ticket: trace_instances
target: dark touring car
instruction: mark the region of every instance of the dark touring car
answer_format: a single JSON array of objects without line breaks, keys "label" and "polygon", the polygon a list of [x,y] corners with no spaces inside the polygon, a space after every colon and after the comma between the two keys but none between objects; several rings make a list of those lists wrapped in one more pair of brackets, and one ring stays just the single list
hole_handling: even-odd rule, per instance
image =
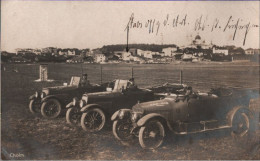
[{"label": "dark touring car", "polygon": [[[80,101],[76,98],[72,99],[74,100],[66,106],[68,109],[66,113],[66,120],[68,124],[72,125],[76,125],[80,124],[80,120],[88,116],[87,112],[82,116],[83,111],[89,111],[85,109],[97,108],[102,110],[98,111],[99,115],[104,117],[104,115],[110,116],[117,110],[122,107],[130,108],[138,102],[142,102],[160,99],[165,97],[170,93],[178,93],[186,87],[184,84],[166,83],[161,86],[152,87],[147,89],[140,89],[134,84],[133,79],[127,80],[118,80],[113,81],[116,83],[113,83],[114,87],[110,85],[106,92],[90,93],[83,95]],[[81,125],[84,130],[90,131],[92,130],[87,129],[86,124],[82,120]],[[98,131],[97,129],[93,131]],[[104,118],[100,118],[101,120]]]},{"label": "dark touring car", "polygon": [[123,80],[117,79],[119,80],[115,80],[114,87],[112,88],[107,88],[107,92],[85,93],[80,101],[74,98],[72,102],[65,107],[68,108],[66,115],[67,124],[68,123],[72,125],[76,125],[80,123],[82,127],[85,131],[94,132],[100,131],[104,127],[106,123],[108,118],[117,110],[121,107],[127,108],[131,108],[135,104],[140,101],[142,102],[154,100],[154,95],[152,91],[147,89],[141,89],[136,86],[132,81],[127,80]]},{"label": "dark touring car", "polygon": [[248,108],[249,106],[250,99],[259,97],[259,91],[248,90],[226,89],[222,88],[214,89],[207,93],[199,93],[192,91],[192,87],[187,87],[185,90],[185,94],[179,95],[172,94],[161,100],[151,101],[134,105],[132,110],[126,109],[121,109],[114,113],[111,119],[113,122],[113,135],[119,140],[123,142],[131,140],[135,136],[139,137],[139,142],[142,148],[149,149],[153,149],[159,147],[163,142],[166,133],[166,129],[171,131],[175,134],[186,134],[226,128],[231,129],[231,135],[235,137],[240,137],[247,136],[250,130],[254,127],[252,124],[254,119],[252,111]]},{"label": "dark touring car", "polygon": [[43,117],[50,118],[55,118],[59,116],[65,108],[65,105],[69,103],[73,97],[79,97],[86,92],[92,92],[105,91],[106,88],[108,83],[105,83],[101,85],[93,85],[87,82],[83,82],[80,77],[72,77],[70,84],[71,85],[61,86],[43,88],[41,92],[42,93],[37,92],[29,98],[30,102],[29,105],[29,109],[31,113],[36,114],[41,113]]}]

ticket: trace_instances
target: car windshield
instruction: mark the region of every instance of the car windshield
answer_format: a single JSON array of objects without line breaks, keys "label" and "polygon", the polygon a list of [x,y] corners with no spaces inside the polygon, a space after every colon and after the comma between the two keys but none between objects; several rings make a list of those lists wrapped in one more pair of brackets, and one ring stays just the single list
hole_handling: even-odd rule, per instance
[{"label": "car windshield", "polygon": [[113,92],[119,92],[123,90],[124,89],[126,89],[128,81],[129,80],[116,80],[115,83],[114,87]]},{"label": "car windshield", "polygon": [[74,76],[71,78],[70,86],[78,86],[80,83],[80,79],[82,78]]}]

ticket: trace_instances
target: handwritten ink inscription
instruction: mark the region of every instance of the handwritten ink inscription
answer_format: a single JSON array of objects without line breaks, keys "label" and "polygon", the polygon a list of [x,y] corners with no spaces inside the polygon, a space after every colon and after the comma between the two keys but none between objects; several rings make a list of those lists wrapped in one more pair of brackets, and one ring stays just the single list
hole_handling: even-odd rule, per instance
[{"label": "handwritten ink inscription", "polygon": [[198,31],[221,32],[225,32],[232,31],[233,33],[233,39],[234,41],[238,32],[242,32],[244,36],[243,37],[243,45],[245,45],[248,33],[253,28],[259,28],[259,25],[251,23],[250,21],[246,21],[240,18],[235,18],[232,16],[228,16],[230,17],[220,19],[218,18],[213,19],[213,23],[209,20],[208,16],[201,15],[201,16],[192,21],[193,20],[188,21],[188,16],[187,14],[183,15],[179,15],[179,14],[172,17],[168,14],[166,16],[162,21],[155,19],[156,18],[145,20],[147,21],[136,20],[134,16],[134,13],[132,13],[126,26],[125,31],[127,28],[132,29],[140,29],[145,28],[147,29],[149,34],[154,34],[158,35],[159,32],[164,28],[168,27],[175,28],[179,28],[188,26],[192,26],[192,27],[194,31]]}]

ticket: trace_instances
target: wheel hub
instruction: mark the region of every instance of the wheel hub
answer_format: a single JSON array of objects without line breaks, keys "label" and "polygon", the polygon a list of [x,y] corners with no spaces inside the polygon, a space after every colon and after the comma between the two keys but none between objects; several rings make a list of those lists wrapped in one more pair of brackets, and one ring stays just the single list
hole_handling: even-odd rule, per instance
[{"label": "wheel hub", "polygon": [[156,133],[153,131],[152,130],[149,134],[149,137],[154,138],[156,137]]}]

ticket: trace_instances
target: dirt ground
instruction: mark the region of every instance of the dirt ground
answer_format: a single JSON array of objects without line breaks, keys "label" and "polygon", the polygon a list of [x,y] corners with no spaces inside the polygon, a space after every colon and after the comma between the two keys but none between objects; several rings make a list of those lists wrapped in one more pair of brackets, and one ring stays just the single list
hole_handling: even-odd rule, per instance
[{"label": "dirt ground", "polygon": [[[87,133],[79,127],[72,127],[67,124],[64,117],[52,120],[49,120],[34,116],[30,113],[28,108],[29,98],[35,91],[47,86],[61,85],[65,80],[69,80],[70,77],[78,72],[77,67],[70,66],[69,72],[60,72],[61,68],[67,65],[59,64],[50,65],[49,70],[51,70],[50,77],[57,80],[51,83],[37,83],[32,81],[38,79],[38,65],[6,65],[6,71],[2,71],[1,96],[1,147],[2,159],[23,160],[42,160],[46,159],[51,160],[62,160],[66,159],[75,160],[153,160],[209,160],[235,160],[233,159],[244,160],[251,159],[260,160],[260,132],[258,131],[248,140],[233,140],[228,130],[220,130],[211,132],[180,136],[175,136],[171,134],[167,134],[167,138],[162,146],[155,150],[144,150],[140,147],[137,138],[131,145],[123,145],[114,138],[110,127],[98,133]],[[207,90],[214,86],[225,84],[231,86],[254,87],[259,86],[257,80],[259,80],[259,66],[253,67],[237,67],[227,66],[214,69],[214,76],[206,77],[209,73],[204,77],[193,74],[187,74],[189,70],[193,73],[196,68],[183,68],[186,82],[201,90],[202,85],[193,80],[203,80],[206,84]],[[99,67],[95,66],[88,66],[86,71],[91,71],[90,76],[98,75]],[[140,79],[142,74],[151,70],[151,66],[142,67],[143,72],[139,71],[136,77]],[[197,71],[209,71],[216,67],[208,68],[201,68],[197,67]],[[150,82],[157,81],[161,78],[161,75],[153,75],[154,79]],[[228,81],[218,82],[220,73],[223,74],[222,78]],[[171,72],[172,66],[166,66],[164,70]],[[93,78],[92,82],[99,82],[99,77]],[[128,70],[128,66],[124,66],[118,69]],[[242,73],[244,76],[236,77],[237,73]],[[16,67],[19,72],[11,71]],[[173,80],[177,80],[178,72]],[[143,76],[150,79],[148,74]],[[163,72],[159,74],[171,75]],[[140,84],[146,84],[146,82],[140,82]],[[108,67],[105,72],[110,70]]]}]

